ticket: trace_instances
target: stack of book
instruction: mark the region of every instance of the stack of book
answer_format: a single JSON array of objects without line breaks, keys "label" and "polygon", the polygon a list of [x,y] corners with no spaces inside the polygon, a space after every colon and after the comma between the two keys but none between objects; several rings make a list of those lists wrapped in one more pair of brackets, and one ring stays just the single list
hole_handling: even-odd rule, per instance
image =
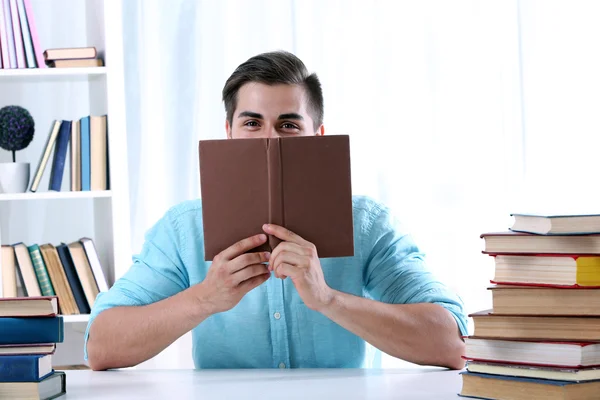
[{"label": "stack of book", "polygon": [[110,185],[108,167],[107,115],[100,116],[87,116],[78,120],[57,120],[53,122],[46,144],[30,186],[30,191],[34,192],[38,191],[41,180],[47,165],[52,158],[48,190],[61,192],[65,166],[68,159],[70,163],[70,191],[93,191],[108,190]]},{"label": "stack of book", "polygon": [[50,399],[66,393],[66,377],[64,372],[54,370],[52,366],[52,357],[57,343],[64,342],[63,318],[58,315],[59,301],[54,295],[48,297],[6,298],[0,299],[0,367],[0,399]]},{"label": "stack of book", "polygon": [[2,253],[1,273],[2,289],[1,298],[55,296],[60,298],[60,313],[64,315],[89,314],[99,292],[109,290],[93,241],[88,238],[82,238],[69,244],[62,243],[56,247],[48,243],[39,246],[35,244],[28,246],[23,243],[17,243],[13,245],[2,245],[1,249]]},{"label": "stack of book", "polygon": [[465,338],[466,348],[467,371],[462,373],[463,381],[461,396],[492,399],[585,399],[600,398],[600,233],[600,215],[573,215],[553,216],[513,214],[515,221],[509,232],[487,233],[480,236],[485,239],[485,252],[495,259],[495,274],[491,288],[493,309],[472,314],[475,335]]},{"label": "stack of book", "polygon": [[23,68],[46,68],[45,62],[41,48],[37,31],[33,12],[30,0],[0,0],[0,68],[6,69]]},{"label": "stack of book", "polygon": [[50,68],[70,68],[93,67],[100,67],[104,65],[103,60],[97,57],[97,52],[95,47],[79,47],[75,48],[57,48],[45,50],[43,54],[45,61]]}]

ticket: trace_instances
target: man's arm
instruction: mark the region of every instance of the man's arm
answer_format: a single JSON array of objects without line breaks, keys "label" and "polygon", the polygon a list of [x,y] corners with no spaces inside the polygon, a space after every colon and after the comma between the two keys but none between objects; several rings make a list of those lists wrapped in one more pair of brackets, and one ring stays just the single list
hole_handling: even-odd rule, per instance
[{"label": "man's arm", "polygon": [[409,304],[388,304],[340,292],[334,290],[331,302],[317,310],[338,324],[357,335],[385,353],[404,360],[418,364],[443,366],[454,369],[461,369],[465,366],[461,357],[464,353],[464,343],[461,338],[456,322],[450,313],[440,305],[427,303]]}]

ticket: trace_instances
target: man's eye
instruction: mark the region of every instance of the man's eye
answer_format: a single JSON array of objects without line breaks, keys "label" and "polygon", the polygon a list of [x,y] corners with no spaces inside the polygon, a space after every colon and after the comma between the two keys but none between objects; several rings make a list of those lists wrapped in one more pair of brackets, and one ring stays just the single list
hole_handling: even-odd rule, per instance
[{"label": "man's eye", "polygon": [[243,125],[251,127],[257,127],[259,126],[257,122],[258,121],[248,121]]},{"label": "man's eye", "polygon": [[296,125],[289,123],[284,123],[282,126],[283,129],[299,129]]}]

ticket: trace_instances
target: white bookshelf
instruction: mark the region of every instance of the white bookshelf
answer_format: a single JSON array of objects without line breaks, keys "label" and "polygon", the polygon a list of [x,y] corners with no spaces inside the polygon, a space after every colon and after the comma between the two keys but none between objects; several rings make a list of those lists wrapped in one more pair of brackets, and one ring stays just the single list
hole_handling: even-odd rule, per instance
[{"label": "white bookshelf", "polygon": [[[24,150],[17,152],[17,161],[30,163],[32,178],[45,145],[53,119],[74,120],[89,115],[107,115],[110,191],[70,192],[70,167],[67,161],[60,192],[47,191],[51,165],[51,159],[46,168],[38,191],[34,193],[0,194],[0,243],[5,244],[24,243],[28,245],[50,243],[55,245],[75,241],[82,237],[93,238],[106,276],[111,286],[129,267],[131,260],[126,124],[125,115],[122,30],[122,3],[117,0],[31,0],[42,49],[66,47],[95,46],[107,67],[56,69],[0,69],[0,108],[7,105],[19,105],[29,110],[35,121],[34,141]],[[58,345],[53,360],[54,365],[83,364],[83,335],[90,315],[64,316],[65,328],[65,341]],[[0,148],[0,162],[12,162],[12,154]]]}]

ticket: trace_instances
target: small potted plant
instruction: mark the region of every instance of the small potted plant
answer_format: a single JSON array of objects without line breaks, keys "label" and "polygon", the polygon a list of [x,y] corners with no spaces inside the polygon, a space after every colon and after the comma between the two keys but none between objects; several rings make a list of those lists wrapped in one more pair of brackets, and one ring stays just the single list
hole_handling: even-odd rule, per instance
[{"label": "small potted plant", "polygon": [[12,162],[0,163],[0,193],[21,193],[27,191],[30,175],[30,163],[16,162],[16,152],[24,149],[32,142],[34,135],[34,121],[31,115],[25,108],[18,106],[7,106],[0,109],[0,146],[1,148],[12,152]]}]

